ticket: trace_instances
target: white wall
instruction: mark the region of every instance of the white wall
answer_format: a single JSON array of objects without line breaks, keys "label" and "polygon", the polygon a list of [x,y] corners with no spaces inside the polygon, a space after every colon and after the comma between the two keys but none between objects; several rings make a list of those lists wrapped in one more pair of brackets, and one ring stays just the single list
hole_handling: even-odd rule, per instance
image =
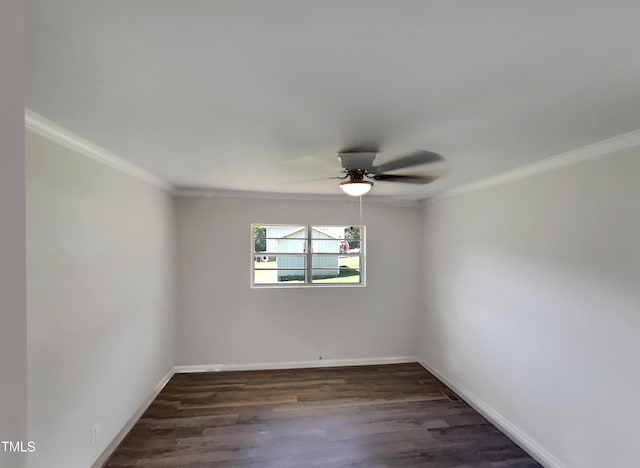
[{"label": "white wall", "polygon": [[[22,33],[23,25],[23,2],[16,0],[10,0],[0,5],[0,441],[26,441],[26,341],[24,189],[24,143],[23,138],[24,118],[23,85]],[[6,454],[0,445],[0,467],[14,468],[24,466],[25,456]]]},{"label": "white wall", "polygon": [[341,202],[250,199],[177,197],[178,319],[177,362],[182,365],[267,363],[315,360],[321,355],[326,359],[393,357],[415,355],[417,351],[416,330],[419,296],[421,208],[364,204],[364,223],[367,227],[367,288],[250,289],[251,243],[250,223],[315,224],[359,224],[358,201],[347,199]]},{"label": "white wall", "polygon": [[[169,194],[31,133],[27,133],[27,224],[28,390],[28,433],[37,445],[37,452],[29,457],[29,467],[88,468],[135,413],[174,364],[173,307],[173,202]],[[101,437],[97,444],[91,444],[90,427],[102,423]]]},{"label": "white wall", "polygon": [[488,405],[543,448],[549,456],[572,468],[637,467],[637,443],[640,438],[640,366],[638,360],[640,353],[640,149],[634,149],[521,181],[427,204],[425,208],[425,311],[422,330],[423,358],[429,365]]}]

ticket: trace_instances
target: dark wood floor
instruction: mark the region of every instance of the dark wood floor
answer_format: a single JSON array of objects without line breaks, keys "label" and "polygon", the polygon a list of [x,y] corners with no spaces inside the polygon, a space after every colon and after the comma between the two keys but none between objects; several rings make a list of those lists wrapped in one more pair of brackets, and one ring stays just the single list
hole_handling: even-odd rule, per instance
[{"label": "dark wood floor", "polygon": [[123,441],[105,466],[110,467],[279,467],[437,467],[520,468],[541,466],[418,364],[389,365],[288,370],[176,374]]}]

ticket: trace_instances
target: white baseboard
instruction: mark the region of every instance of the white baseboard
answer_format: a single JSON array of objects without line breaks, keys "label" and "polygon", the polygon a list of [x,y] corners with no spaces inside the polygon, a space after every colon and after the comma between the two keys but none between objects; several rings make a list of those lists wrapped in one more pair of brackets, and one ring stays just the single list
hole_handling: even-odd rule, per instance
[{"label": "white baseboard", "polygon": [[567,468],[569,467],[553,455],[527,434],[503,416],[492,407],[467,388],[452,378],[441,372],[421,359],[417,361],[426,369],[449,387],[467,403],[499,429],[512,440],[531,455],[535,459],[546,468]]},{"label": "white baseboard", "polygon": [[161,380],[141,406],[131,417],[111,442],[92,465],[92,468],[100,468],[105,464],[113,452],[120,443],[137,422],[146,410],[155,399],[175,373],[175,369],[171,369]]},{"label": "white baseboard", "polygon": [[419,356],[403,356],[401,357],[365,358],[337,359],[332,359],[305,361],[275,362],[242,364],[216,364],[194,365],[182,365],[174,367],[175,373],[209,372],[214,371],[264,370],[281,369],[309,368],[347,366],[374,365],[419,362]]}]

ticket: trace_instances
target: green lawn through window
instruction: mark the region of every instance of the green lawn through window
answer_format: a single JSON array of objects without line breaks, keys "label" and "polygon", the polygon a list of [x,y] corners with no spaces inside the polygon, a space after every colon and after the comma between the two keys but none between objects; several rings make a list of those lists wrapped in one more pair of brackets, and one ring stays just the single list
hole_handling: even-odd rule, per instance
[{"label": "green lawn through window", "polygon": [[[340,257],[339,261],[340,275],[336,277],[319,279],[312,282],[316,283],[360,283],[360,274],[357,269],[358,265],[359,257],[355,256],[349,257]],[[266,268],[277,268],[276,261],[270,262],[255,262],[255,284],[293,284],[304,282],[299,280],[288,281],[282,282],[278,282],[277,275],[277,270],[263,270]]]}]

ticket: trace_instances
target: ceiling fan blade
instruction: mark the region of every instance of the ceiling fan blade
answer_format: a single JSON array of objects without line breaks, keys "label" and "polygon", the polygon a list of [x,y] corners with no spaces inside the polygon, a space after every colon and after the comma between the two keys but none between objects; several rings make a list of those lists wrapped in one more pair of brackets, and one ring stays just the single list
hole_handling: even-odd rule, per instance
[{"label": "ceiling fan blade", "polygon": [[442,161],[444,159],[439,154],[429,151],[421,150],[381,165],[374,167],[372,173],[379,174],[386,172],[413,166]]},{"label": "ceiling fan blade", "polygon": [[438,178],[434,176],[416,176],[404,175],[382,174],[377,174],[372,178],[377,181],[396,182],[408,183],[413,184],[424,185],[434,181]]}]

